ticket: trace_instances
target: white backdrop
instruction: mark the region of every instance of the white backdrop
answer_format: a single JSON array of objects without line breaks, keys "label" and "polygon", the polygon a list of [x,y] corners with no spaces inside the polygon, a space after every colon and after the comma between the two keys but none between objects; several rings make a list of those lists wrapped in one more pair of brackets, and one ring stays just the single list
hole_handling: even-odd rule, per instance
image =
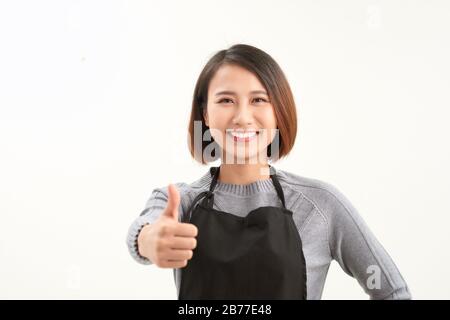
[{"label": "white backdrop", "polygon": [[[446,1],[286,1],[121,1],[5,1],[0,4],[0,298],[176,299],[176,292],[171,270],[139,265],[129,256],[125,243],[127,228],[143,208],[153,189],[174,182],[192,182],[208,170],[190,159],[186,142],[186,130],[195,81],[204,64],[217,51],[238,43],[247,43],[265,50],[278,61],[290,81],[298,107],[299,131],[295,148],[288,158],[275,164],[277,168],[332,183],[349,198],[394,260],[408,284],[415,299],[450,299],[450,282],[447,275],[450,258],[449,205],[450,175],[449,127],[450,87],[450,3]],[[333,261],[322,299],[367,299],[360,286]]]}]

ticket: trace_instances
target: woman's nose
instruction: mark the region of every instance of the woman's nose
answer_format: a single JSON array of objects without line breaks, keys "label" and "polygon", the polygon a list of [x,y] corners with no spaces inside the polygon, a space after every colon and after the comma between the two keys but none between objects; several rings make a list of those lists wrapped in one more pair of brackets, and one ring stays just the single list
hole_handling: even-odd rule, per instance
[{"label": "woman's nose", "polygon": [[246,104],[241,104],[237,106],[234,118],[233,120],[234,124],[241,125],[243,125],[252,124],[253,120],[253,116],[251,110],[251,108]]}]

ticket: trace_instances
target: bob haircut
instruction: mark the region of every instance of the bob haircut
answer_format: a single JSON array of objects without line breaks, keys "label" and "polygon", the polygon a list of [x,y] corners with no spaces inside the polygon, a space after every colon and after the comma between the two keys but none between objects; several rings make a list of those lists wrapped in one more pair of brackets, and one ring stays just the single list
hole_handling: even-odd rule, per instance
[{"label": "bob haircut", "polygon": [[[205,148],[210,144],[215,142],[211,136],[211,141],[204,141],[205,132],[210,130],[205,123],[203,116],[207,106],[209,84],[218,69],[225,64],[237,65],[251,72],[257,77],[268,93],[269,99],[273,107],[279,135],[278,154],[275,160],[272,154],[271,147],[275,139],[267,146],[267,155],[270,160],[275,161],[287,155],[291,150],[295,141],[297,130],[297,119],[295,102],[288,82],[283,72],[277,63],[270,55],[255,47],[244,44],[236,44],[227,49],[219,51],[209,60],[199,75],[194,91],[191,112],[188,129],[188,140],[189,150],[193,158],[202,164],[208,163],[203,156]],[[194,125],[196,121],[201,121],[201,147],[195,148],[196,144],[194,139],[199,138],[194,135]],[[217,155],[214,155],[215,159],[217,159]]]}]

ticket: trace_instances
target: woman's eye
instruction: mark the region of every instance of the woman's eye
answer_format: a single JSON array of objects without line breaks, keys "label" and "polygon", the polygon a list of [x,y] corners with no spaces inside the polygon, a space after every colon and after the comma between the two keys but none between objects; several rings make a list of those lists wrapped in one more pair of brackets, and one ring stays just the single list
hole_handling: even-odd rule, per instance
[{"label": "woman's eye", "polygon": [[263,98],[255,98],[255,100],[254,98],[255,102],[267,102],[267,100]]},{"label": "woman's eye", "polygon": [[224,98],[218,101],[220,102],[217,103],[228,103],[232,102],[232,100],[227,98]]}]

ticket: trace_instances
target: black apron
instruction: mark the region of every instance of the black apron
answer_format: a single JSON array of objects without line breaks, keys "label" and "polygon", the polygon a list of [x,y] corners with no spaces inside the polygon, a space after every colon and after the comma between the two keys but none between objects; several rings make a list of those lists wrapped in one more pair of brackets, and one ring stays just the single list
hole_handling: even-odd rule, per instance
[{"label": "black apron", "polygon": [[[186,267],[182,268],[182,272],[179,296],[179,300],[190,299],[306,299],[307,293],[306,268],[301,239],[292,217],[292,211],[286,209],[284,194],[273,167],[269,165],[270,175],[283,207],[267,206],[257,208],[249,212],[246,217],[240,217],[233,214],[213,209],[214,197],[214,190],[219,175],[220,167],[211,167],[210,172],[213,176],[209,191],[204,191],[197,196],[190,207],[183,221],[192,223],[198,227],[197,245]],[[196,207],[195,204],[202,198],[204,198]]]}]

